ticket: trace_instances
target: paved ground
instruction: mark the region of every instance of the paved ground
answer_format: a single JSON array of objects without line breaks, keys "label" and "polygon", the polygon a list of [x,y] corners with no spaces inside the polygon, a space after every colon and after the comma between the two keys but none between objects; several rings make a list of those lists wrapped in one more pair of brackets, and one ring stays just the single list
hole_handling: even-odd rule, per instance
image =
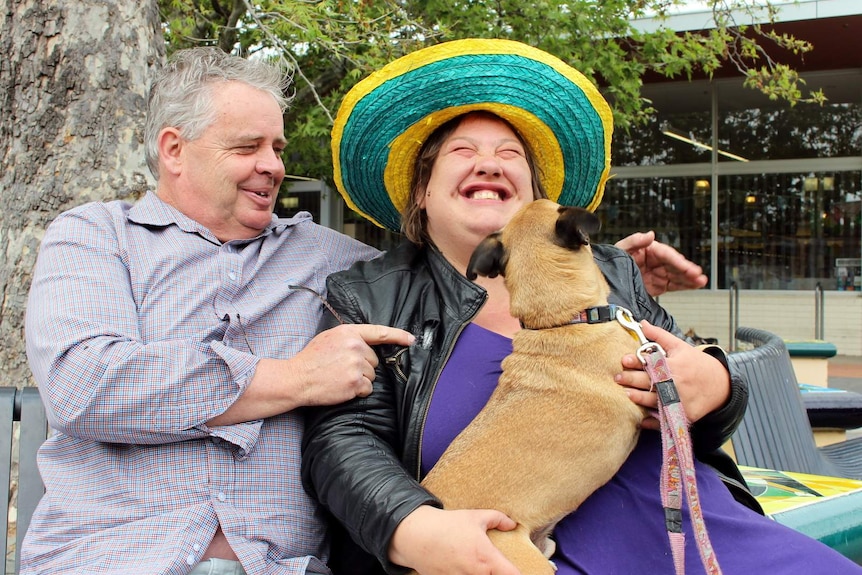
[{"label": "paved ground", "polygon": [[828,364],[829,386],[840,388],[862,393],[862,357],[856,356],[835,356],[828,360]]},{"label": "paved ground", "polygon": [[[844,389],[862,394],[862,357],[856,356],[835,356],[828,360],[828,383],[829,387]],[[862,428],[847,432],[848,438],[858,437],[862,437]]]}]

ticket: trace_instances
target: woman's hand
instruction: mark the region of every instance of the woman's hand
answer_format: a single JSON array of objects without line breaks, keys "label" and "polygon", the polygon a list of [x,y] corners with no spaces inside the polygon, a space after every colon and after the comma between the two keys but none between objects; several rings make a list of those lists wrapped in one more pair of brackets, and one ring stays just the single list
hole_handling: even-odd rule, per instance
[{"label": "woman's hand", "polygon": [[516,522],[501,512],[492,510],[445,510],[425,505],[418,508],[406,517],[395,531],[390,544],[389,557],[392,562],[411,568],[424,575],[494,574],[507,575],[519,575],[517,570],[491,542],[487,535],[489,529],[508,531],[516,528]]},{"label": "woman's hand", "polygon": [[[693,424],[705,415],[723,406],[730,397],[730,375],[720,361],[661,328],[652,325],[645,321],[640,321],[643,333],[650,340],[660,345],[667,354],[667,364],[678,392],[687,417]],[[626,387],[630,398],[638,405],[654,410],[658,408],[657,394],[651,390],[651,381],[640,360],[635,354],[624,355],[621,364],[626,369],[614,378],[617,383]],[[659,421],[652,416],[644,420],[642,427],[649,429],[660,429]]]}]

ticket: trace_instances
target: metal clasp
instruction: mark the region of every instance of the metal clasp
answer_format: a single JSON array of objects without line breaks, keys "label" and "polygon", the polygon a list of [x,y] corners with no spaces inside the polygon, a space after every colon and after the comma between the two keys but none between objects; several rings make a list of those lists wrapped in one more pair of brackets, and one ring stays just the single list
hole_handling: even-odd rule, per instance
[{"label": "metal clasp", "polygon": [[630,310],[622,307],[617,307],[616,314],[616,320],[622,325],[629,330],[638,341],[642,345],[649,343],[642,330],[639,322],[635,321]]},{"label": "metal clasp", "polygon": [[648,355],[657,351],[661,352],[664,356],[664,351],[661,346],[647,339],[644,334],[639,323],[634,318],[631,311],[622,307],[617,307],[616,318],[619,323],[631,332],[634,338],[638,340],[640,346],[636,353],[642,364],[646,365],[648,361]]}]

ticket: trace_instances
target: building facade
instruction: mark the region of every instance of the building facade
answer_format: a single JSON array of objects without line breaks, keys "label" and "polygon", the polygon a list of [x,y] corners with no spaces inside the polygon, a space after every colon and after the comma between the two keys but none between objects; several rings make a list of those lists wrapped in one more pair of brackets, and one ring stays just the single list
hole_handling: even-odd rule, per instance
[{"label": "building facade", "polygon": [[[804,102],[792,107],[744,87],[736,70],[726,70],[712,78],[686,82],[646,81],[643,93],[657,111],[649,126],[614,136],[613,173],[599,211],[604,223],[603,240],[610,241],[637,230],[654,229],[658,237],[704,267],[710,279],[709,291],[663,295],[662,302],[684,326],[731,344],[735,325],[748,325],[773,331],[790,340],[822,338],[835,343],[841,354],[862,355],[862,51],[856,47],[862,35],[862,3],[851,0],[807,0],[781,5],[775,29],[812,42],[814,51],[790,64],[800,71],[808,89],[822,89],[828,100],[824,106]],[[663,22],[643,21],[642,27],[662,25],[678,31],[699,29],[710,15],[692,11]]]}]

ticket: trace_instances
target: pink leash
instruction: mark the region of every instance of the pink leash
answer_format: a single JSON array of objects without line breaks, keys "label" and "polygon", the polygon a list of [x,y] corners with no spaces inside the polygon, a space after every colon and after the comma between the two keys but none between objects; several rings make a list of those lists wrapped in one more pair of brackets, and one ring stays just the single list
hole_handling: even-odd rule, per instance
[{"label": "pink leash", "polygon": [[661,482],[662,500],[676,574],[683,575],[685,570],[684,552],[685,536],[682,527],[682,493],[684,488],[699,554],[705,569],[710,575],[720,575],[721,571],[706,530],[699,498],[695,474],[693,451],[689,429],[689,423],[685,414],[667,362],[666,353],[660,345],[646,339],[642,331],[629,310],[617,307],[616,318],[620,323],[635,334],[641,345],[637,353],[659,397],[658,407],[663,449]]}]

